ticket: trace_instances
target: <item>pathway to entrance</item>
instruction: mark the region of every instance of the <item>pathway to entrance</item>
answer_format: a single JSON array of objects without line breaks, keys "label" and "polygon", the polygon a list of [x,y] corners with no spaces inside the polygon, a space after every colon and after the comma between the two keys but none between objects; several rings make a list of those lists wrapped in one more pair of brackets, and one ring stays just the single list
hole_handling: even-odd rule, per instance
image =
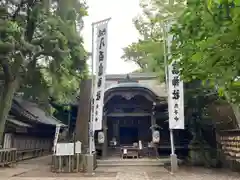
[{"label": "pathway to entrance", "polygon": [[238,173],[234,173],[226,170],[218,170],[199,168],[194,168],[184,167],[180,168],[179,172],[173,175],[171,175],[163,166],[157,167],[159,166],[116,166],[104,167],[104,166],[97,168],[96,173],[94,177],[89,177],[83,174],[56,174],[49,172],[50,168],[49,166],[51,157],[45,157],[23,162],[19,164],[16,168],[8,169],[6,170],[0,169],[0,180],[6,179],[13,180],[80,180],[78,179],[85,180],[239,180],[240,176]]}]

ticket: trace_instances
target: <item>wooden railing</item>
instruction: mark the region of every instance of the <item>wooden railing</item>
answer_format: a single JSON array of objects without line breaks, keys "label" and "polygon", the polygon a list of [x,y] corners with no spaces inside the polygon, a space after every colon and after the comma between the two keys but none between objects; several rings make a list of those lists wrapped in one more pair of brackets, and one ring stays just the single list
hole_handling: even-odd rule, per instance
[{"label": "wooden railing", "polygon": [[20,135],[15,135],[13,139],[12,147],[16,148],[20,151],[24,150],[37,149],[51,149],[52,145],[52,139],[50,138],[39,138]]},{"label": "wooden railing", "polygon": [[18,150],[15,148],[8,148],[6,149],[0,149],[0,167],[12,166],[16,164],[16,162],[28,159],[39,157],[45,155],[50,154],[50,151],[47,149],[34,149]]},{"label": "wooden railing", "polygon": [[4,166],[2,167],[8,166],[12,166],[16,164],[17,160],[17,149],[15,148],[10,148],[8,149],[0,149],[0,166]]},{"label": "wooden railing", "polygon": [[17,161],[19,161],[29,159],[38,157],[48,154],[50,154],[50,150],[49,149],[33,148],[35,149],[30,149],[18,150],[17,153]]}]

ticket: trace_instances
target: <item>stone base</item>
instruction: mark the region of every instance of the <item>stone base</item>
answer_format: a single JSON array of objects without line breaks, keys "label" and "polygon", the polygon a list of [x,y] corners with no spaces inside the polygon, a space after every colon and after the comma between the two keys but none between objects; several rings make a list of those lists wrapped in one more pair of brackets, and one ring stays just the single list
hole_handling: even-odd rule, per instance
[{"label": "stone base", "polygon": [[190,149],[189,154],[189,160],[190,164],[196,166],[200,166],[204,165],[202,154],[200,151],[201,150],[195,149]]},{"label": "stone base", "polygon": [[94,168],[95,170],[94,163],[94,155],[87,154],[86,157],[86,163],[87,161],[86,168],[86,173],[89,174],[94,174]]},{"label": "stone base", "polygon": [[[203,148],[199,148],[195,147],[196,148],[191,147],[189,153],[189,162],[191,165],[198,166],[212,167],[216,167],[218,162],[218,158],[216,154],[216,157],[211,157],[210,150],[211,149],[207,147]],[[216,152],[217,154],[217,151]]]},{"label": "stone base", "polygon": [[94,152],[92,155],[88,154],[76,154],[72,156],[54,156],[53,154],[52,160],[52,164],[51,168],[52,172],[59,172],[57,173],[64,172],[72,173],[75,172],[87,172],[91,173],[95,170],[97,166],[96,155]]},{"label": "stone base", "polygon": [[170,155],[171,167],[171,172],[173,173],[177,171],[178,169],[178,162],[177,155],[176,154],[172,154]]}]

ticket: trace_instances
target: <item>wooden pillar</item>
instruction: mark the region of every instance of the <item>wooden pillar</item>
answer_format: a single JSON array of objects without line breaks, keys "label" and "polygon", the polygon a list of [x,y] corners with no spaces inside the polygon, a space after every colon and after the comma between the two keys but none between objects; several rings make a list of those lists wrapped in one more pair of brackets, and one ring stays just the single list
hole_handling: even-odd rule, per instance
[{"label": "wooden pillar", "polygon": [[112,121],[113,125],[113,137],[115,137],[117,141],[118,143],[119,141],[119,122],[118,124],[119,120],[115,120],[115,119]]},{"label": "wooden pillar", "polygon": [[104,138],[104,142],[102,146],[102,157],[105,158],[107,157],[108,140],[107,133],[108,129],[107,124],[107,117],[106,113],[102,113],[104,114],[103,117],[103,128]]},{"label": "wooden pillar", "polygon": [[155,113],[153,111],[151,114],[151,126],[154,127],[152,126],[156,124],[156,122]]},{"label": "wooden pillar", "polygon": [[119,133],[120,129],[120,121],[119,118],[116,122],[115,131],[116,129],[116,137],[118,145],[120,145],[120,131]]},{"label": "wooden pillar", "polygon": [[[153,102],[152,110],[151,115],[151,126],[154,127],[152,126],[156,125],[155,111],[156,106],[156,102]],[[152,127],[152,131],[153,133],[153,129]]]},{"label": "wooden pillar", "polygon": [[89,130],[89,126],[91,103],[91,87],[92,83],[91,79],[86,79],[88,80],[82,80],[80,87],[80,99],[78,108],[78,112],[77,117],[75,131],[76,135],[75,138],[76,142],[78,139],[82,144],[82,152],[86,152],[86,151],[88,147],[88,140]]}]

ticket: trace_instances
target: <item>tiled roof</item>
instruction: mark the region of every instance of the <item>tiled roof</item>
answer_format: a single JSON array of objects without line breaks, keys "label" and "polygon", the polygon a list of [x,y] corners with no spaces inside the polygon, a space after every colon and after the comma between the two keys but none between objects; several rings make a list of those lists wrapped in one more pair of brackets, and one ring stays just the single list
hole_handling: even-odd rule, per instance
[{"label": "tiled roof", "polygon": [[118,79],[124,79],[128,76],[130,77],[128,78],[135,79],[139,79],[137,80],[144,79],[152,79],[157,77],[157,74],[155,73],[130,73],[128,74],[107,74],[106,77],[107,80]]},{"label": "tiled roof", "polygon": [[7,122],[10,122],[18,126],[23,127],[30,127],[32,126],[28,124],[20,121],[16,119],[12,116],[10,116],[7,118]]},{"label": "tiled roof", "polygon": [[33,114],[22,107],[21,106],[18,101],[14,98],[12,104],[11,110],[14,111],[15,111],[19,114],[25,117],[30,120],[34,121],[38,121],[37,120],[38,117],[34,115]]},{"label": "tiled roof", "polygon": [[36,103],[34,103],[24,100],[20,98],[14,98],[23,108],[38,118],[36,120],[40,123],[52,125],[60,125],[65,126],[62,122],[55,118],[55,117],[47,115],[45,111],[44,112],[41,108],[40,109]]},{"label": "tiled roof", "polygon": [[110,87],[107,89],[106,88],[106,92],[108,89],[117,88],[130,88],[134,87],[139,88],[145,88],[151,90],[149,91],[154,91],[149,87],[145,87],[147,86],[140,84],[142,83],[129,82],[131,83],[124,83],[114,84]]}]

